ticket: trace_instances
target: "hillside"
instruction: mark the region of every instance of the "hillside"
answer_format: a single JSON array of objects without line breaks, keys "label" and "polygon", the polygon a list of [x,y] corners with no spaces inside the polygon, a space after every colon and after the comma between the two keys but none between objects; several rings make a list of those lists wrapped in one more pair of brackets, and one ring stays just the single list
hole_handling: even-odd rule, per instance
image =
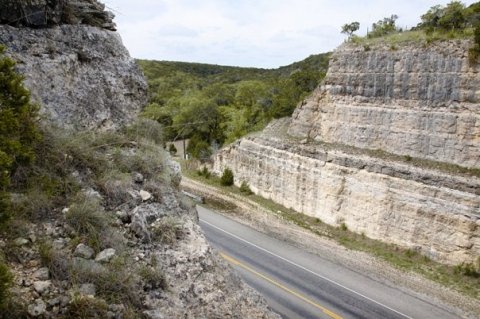
[{"label": "hillside", "polygon": [[115,32],[111,13],[104,11],[104,6],[95,0],[38,0],[26,1],[3,1],[0,5],[0,159],[0,318],[226,318],[277,318],[258,294],[240,280],[208,244],[198,224],[198,217],[193,204],[180,193],[178,186],[181,179],[180,168],[163,148],[163,128],[156,122],[148,119],[136,120],[147,100],[146,81]]},{"label": "hillside", "polygon": [[305,60],[275,69],[244,68],[193,63],[137,60],[147,78],[151,94],[150,103],[144,111],[146,117],[159,121],[167,128],[167,138],[171,140],[182,137],[191,138],[189,153],[195,157],[207,158],[212,151],[211,146],[228,143],[250,132],[260,130],[272,119],[290,115],[299,101],[310,93],[324,77],[328,64],[329,53],[310,56]]}]

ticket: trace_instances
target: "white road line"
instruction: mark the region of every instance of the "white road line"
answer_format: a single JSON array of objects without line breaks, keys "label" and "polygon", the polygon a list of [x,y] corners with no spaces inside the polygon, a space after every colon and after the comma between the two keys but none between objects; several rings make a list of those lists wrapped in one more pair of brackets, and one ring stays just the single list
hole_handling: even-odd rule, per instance
[{"label": "white road line", "polygon": [[377,301],[370,298],[360,293],[330,279],[314,272],[314,271],[308,269],[296,263],[274,253],[268,250],[246,240],[234,234],[220,228],[200,218],[200,222],[202,222],[241,241],[284,261],[299,268],[316,276],[342,288],[363,298],[383,307],[408,319],[413,319],[413,318],[394,309]]}]

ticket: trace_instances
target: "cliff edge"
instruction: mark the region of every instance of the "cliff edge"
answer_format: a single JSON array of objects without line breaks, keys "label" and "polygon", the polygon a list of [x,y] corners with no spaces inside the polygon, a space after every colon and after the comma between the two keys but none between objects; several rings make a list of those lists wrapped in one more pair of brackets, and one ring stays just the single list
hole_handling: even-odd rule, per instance
[{"label": "cliff edge", "polygon": [[41,112],[48,121],[62,127],[80,130],[102,128],[117,128],[133,120],[141,109],[147,102],[147,84],[141,71],[123,45],[120,36],[114,32],[113,14],[105,11],[103,5],[94,0],[74,1],[39,1],[5,1],[0,4],[0,43],[7,47],[7,52],[17,63],[17,68],[25,77],[25,85],[29,89],[34,100],[41,104]]}]

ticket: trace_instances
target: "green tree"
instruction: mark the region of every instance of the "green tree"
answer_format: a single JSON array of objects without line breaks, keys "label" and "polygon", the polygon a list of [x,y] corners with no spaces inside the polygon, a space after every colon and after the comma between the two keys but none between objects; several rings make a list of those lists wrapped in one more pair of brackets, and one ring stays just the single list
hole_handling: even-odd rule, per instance
[{"label": "green tree", "polygon": [[234,176],[232,170],[228,168],[225,168],[221,177],[220,183],[224,186],[232,186],[234,183]]},{"label": "green tree", "polygon": [[396,25],[396,21],[399,17],[393,13],[390,17],[386,17],[382,20],[377,21],[377,22],[372,24],[372,30],[368,35],[369,38],[379,37],[393,33],[398,31]]},{"label": "green tree", "polygon": [[444,12],[444,8],[440,5],[435,5],[437,6],[432,6],[425,14],[421,16],[422,23],[420,25],[421,28],[424,28],[428,30],[428,31],[432,31],[439,27],[439,21],[442,16],[443,16]]},{"label": "green tree", "polygon": [[190,138],[189,143],[187,149],[187,153],[194,158],[202,160],[206,160],[212,155],[212,151],[210,146],[209,143],[197,135],[194,135]]},{"label": "green tree", "polygon": [[443,11],[443,14],[438,21],[439,26],[444,29],[461,29],[465,27],[466,20],[465,13],[465,5],[459,1],[452,1],[447,5]]},{"label": "green tree", "polygon": [[34,146],[40,137],[36,126],[38,107],[34,104],[30,102],[30,95],[27,89],[23,85],[23,78],[14,70],[15,62],[5,55],[5,47],[0,46],[0,222],[6,220],[8,216],[8,194],[7,189],[10,183],[10,179],[20,165],[27,165],[35,159]]},{"label": "green tree", "polygon": [[347,34],[349,38],[351,38],[354,32],[358,30],[359,30],[360,24],[360,23],[355,21],[347,24],[343,24],[341,33]]}]

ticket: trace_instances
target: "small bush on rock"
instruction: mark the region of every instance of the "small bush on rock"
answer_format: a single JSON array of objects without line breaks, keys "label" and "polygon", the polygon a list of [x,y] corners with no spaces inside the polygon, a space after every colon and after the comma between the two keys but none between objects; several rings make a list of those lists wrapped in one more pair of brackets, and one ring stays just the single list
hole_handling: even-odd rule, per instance
[{"label": "small bush on rock", "polygon": [[143,279],[144,283],[144,288],[148,290],[153,289],[161,289],[165,290],[168,286],[164,273],[159,269],[155,267],[147,266],[145,265],[139,269],[139,276]]},{"label": "small bush on rock", "polygon": [[165,217],[153,223],[152,226],[154,238],[155,239],[165,244],[174,244],[182,235],[182,230],[180,222],[176,219],[172,217]]},{"label": "small bush on rock", "polygon": [[86,237],[90,246],[94,247],[98,251],[100,247],[100,236],[108,224],[107,216],[104,211],[102,206],[100,204],[98,199],[84,195],[79,195],[71,206],[66,214],[66,221],[78,234],[86,236]]},{"label": "small bush on rock", "polygon": [[245,194],[248,195],[254,194],[253,193],[250,188],[247,182],[246,181],[242,181],[240,188],[240,191]]},{"label": "small bush on rock", "polygon": [[232,170],[228,168],[225,168],[221,177],[220,181],[221,185],[226,186],[232,186],[234,182],[234,176]]},{"label": "small bush on rock", "polygon": [[66,318],[80,318],[85,319],[104,318],[108,318],[108,304],[104,300],[95,298],[90,296],[75,296],[68,305],[66,313]]}]

